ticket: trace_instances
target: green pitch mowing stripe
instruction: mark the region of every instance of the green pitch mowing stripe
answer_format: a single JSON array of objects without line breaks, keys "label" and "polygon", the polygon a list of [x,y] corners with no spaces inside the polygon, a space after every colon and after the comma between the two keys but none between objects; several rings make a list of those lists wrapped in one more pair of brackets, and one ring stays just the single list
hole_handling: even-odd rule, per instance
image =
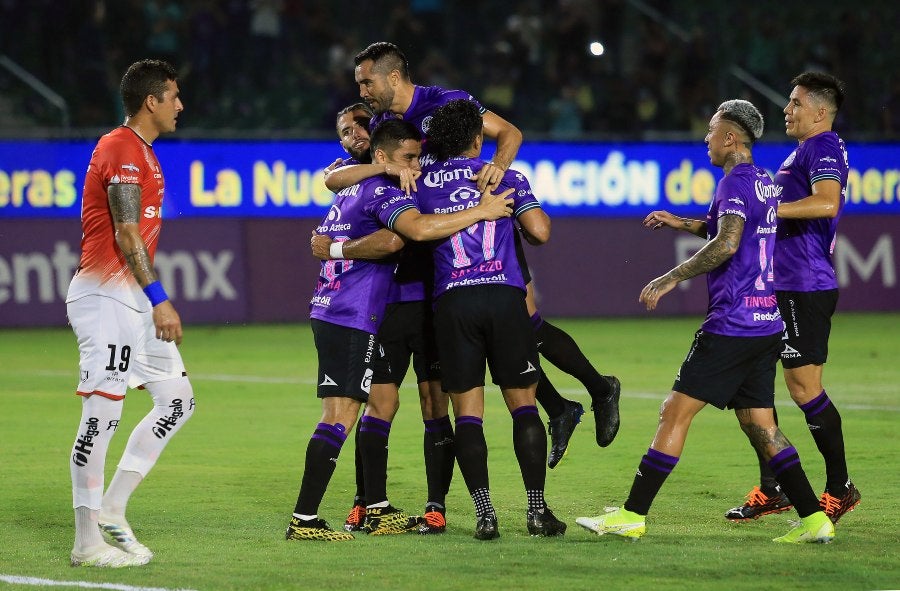
[{"label": "green pitch mowing stripe", "polygon": [[[198,410],[130,501],[128,518],[140,539],[156,553],[148,566],[114,571],[79,569],[78,578],[88,583],[199,590],[364,589],[368,591],[433,589],[691,589],[888,589],[900,586],[900,470],[900,444],[896,435],[900,363],[900,314],[837,314],[824,379],[830,397],[842,414],[850,472],[863,497],[859,508],[840,519],[834,544],[785,548],[770,540],[789,531],[793,511],[738,525],[724,519],[724,511],[740,502],[756,481],[756,460],[732,413],[706,409],[695,418],[683,456],[647,516],[647,535],[634,545],[593,535],[574,525],[578,516],[595,515],[624,501],[639,461],[655,431],[659,407],[700,323],[700,318],[553,320],[574,337],[601,372],[615,374],[623,381],[622,428],[610,448],[597,448],[590,415],[576,430],[564,462],[548,473],[546,497],[555,514],[570,526],[562,539],[530,538],[525,529],[525,495],[512,448],[511,420],[497,388],[487,388],[485,420],[492,490],[502,538],[485,544],[473,539],[474,511],[458,470],[447,499],[448,532],[439,536],[359,536],[345,544],[286,542],[283,537],[299,486],[306,444],[322,412],[313,387],[317,362],[308,325],[187,327],[182,352],[194,385]],[[0,375],[4,405],[0,424],[0,573],[65,582],[74,578],[69,562],[73,530],[68,460],[79,416],[77,346],[69,329],[0,330]],[[388,490],[392,504],[413,513],[424,510],[423,428],[415,389],[404,388],[390,443]],[[824,486],[824,466],[799,410],[792,404],[779,375],[776,395],[782,427],[799,452],[815,490]],[[354,494],[352,443],[342,453],[319,514],[336,526],[342,523]],[[146,392],[131,390],[106,462],[109,480],[131,430],[151,405]],[[555,386],[585,402],[581,386],[574,379],[545,364]],[[35,588],[7,582],[6,589]]]}]

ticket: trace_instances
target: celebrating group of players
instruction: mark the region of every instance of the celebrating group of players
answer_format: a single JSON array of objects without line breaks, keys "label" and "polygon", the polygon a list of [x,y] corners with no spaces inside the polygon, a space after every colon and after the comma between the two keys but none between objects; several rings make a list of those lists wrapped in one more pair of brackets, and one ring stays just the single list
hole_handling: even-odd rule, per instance
[{"label": "celebrating group of players", "polygon": [[[538,314],[521,239],[538,246],[550,238],[550,222],[523,175],[510,168],[523,138],[520,131],[464,92],[412,84],[405,56],[394,44],[379,41],[355,56],[355,75],[363,101],[338,112],[336,131],[349,156],[326,168],[326,184],[337,196],[311,238],[312,253],[323,261],[309,313],[318,359],[317,393],[324,409],[308,445],[299,496],[286,532],[287,540],[353,540],[353,530],[379,536],[404,533],[439,534],[446,530],[446,495],[457,462],[475,507],[475,538],[488,541],[501,535],[491,498],[483,423],[486,362],[512,416],[514,448],[527,496],[526,529],[533,536],[560,536],[567,530],[543,499],[547,468],[557,466],[584,411],[580,403],[562,398],[541,370],[538,354],[583,383],[591,399],[598,446],[607,447],[619,431],[620,380],[596,371],[571,337]],[[744,504],[725,513],[729,520],[747,520],[795,507],[802,522],[775,542],[831,542],[836,522],[861,501],[848,474],[840,416],[821,383],[838,288],[830,257],[846,190],[848,163],[844,142],[831,129],[844,97],[843,84],[828,74],[809,72],[796,76],[785,114],[786,134],[799,142],[773,178],[753,162],[752,148],[763,132],[763,117],[748,100],[725,100],[712,115],[706,140],[711,163],[724,171],[705,220],[691,220],[654,210],[643,222],[649,228],[671,227],[708,239],[701,251],[645,286],[639,298],[650,310],[681,281],[707,273],[709,311],[661,409],[657,433],[641,462],[623,507],[575,522],[590,531],[635,539],[644,534],[650,505],[679,459],[692,418],[707,404],[732,409],[758,455],[761,481]],[[182,107],[174,67],[154,59],[132,64],[120,85],[127,120],[101,139],[93,153],[84,188],[82,258],[66,299],[68,315],[79,342],[82,412],[70,462],[76,523],[72,565],[118,567],[147,564],[154,554],[137,540],[125,516],[128,501],[174,435],[194,413],[193,391],[177,348],[182,336],[181,321],[152,267],[161,218],[164,179],[151,145],[160,134],[174,131]],[[412,362],[423,416],[427,495],[424,516],[410,515],[390,504],[386,490],[388,439],[399,402],[398,390]],[[778,427],[774,407],[774,383],[779,357],[790,396],[803,411],[826,467],[825,491],[815,495],[794,448]],[[343,529],[334,530],[317,514],[342,447],[355,425],[357,492]],[[155,405],[133,431],[111,484],[104,492],[103,466],[128,386],[145,388]],[[491,161],[480,158],[484,135],[497,141]],[[536,402],[549,416],[550,453],[545,429]]]},{"label": "celebrating group of players", "polygon": [[[475,506],[475,538],[490,539],[500,536],[490,497],[483,430],[484,365],[486,361],[513,417],[513,441],[527,495],[526,528],[531,535],[562,535],[566,528],[544,503],[546,440],[535,402],[541,402],[550,418],[551,468],[560,461],[583,408],[558,396],[540,369],[536,354],[562,351],[584,358],[570,337],[553,327],[551,343],[530,331],[528,316],[535,327],[550,326],[536,314],[528,271],[518,234],[536,246],[548,240],[551,226],[522,174],[508,169],[521,141],[521,133],[464,92],[412,84],[406,58],[394,44],[375,43],[356,56],[356,81],[365,100],[338,113],[337,132],[350,158],[330,165],[325,182],[338,196],[311,240],[312,252],[324,262],[310,310],[319,357],[318,394],[323,400],[323,416],[307,450],[306,471],[286,538],[345,540],[357,529],[375,535],[407,532],[441,533],[446,526],[444,502],[455,456]],[[660,210],[647,216],[645,226],[680,228],[710,240],[704,250],[644,288],[640,298],[650,308],[680,281],[709,272],[710,311],[663,407],[656,438],[641,462],[631,494],[621,510],[577,522],[590,531],[640,537],[650,504],[680,455],[691,419],[706,403],[733,409],[760,458],[761,484],[725,516],[738,521],[797,507],[803,523],[777,541],[830,541],[834,523],[859,502],[859,494],[847,475],[839,415],[820,385],[837,290],[829,255],[848,173],[846,150],[830,127],[844,94],[839,81],[825,74],[807,73],[793,81],[795,89],[786,111],[787,133],[802,143],[775,181],[752,161],[752,144],[762,135],[763,118],[750,102],[738,100],[723,102],[709,124],[710,161],[726,172],[706,220],[685,220]],[[423,412],[428,499],[424,517],[410,516],[389,504],[385,488],[388,437],[411,354],[415,366]],[[794,449],[778,428],[773,408],[775,365],[781,355],[789,391],[805,413],[828,466],[825,493],[814,495]],[[334,469],[334,461],[364,402],[366,407],[357,432],[357,494],[343,532],[333,530],[315,514]],[[599,446],[610,445],[618,429],[619,380],[590,369],[598,381],[584,380],[593,403]],[[497,150],[491,162],[480,159],[483,135],[497,138]],[[791,310],[791,327],[785,332],[781,309]],[[775,257],[776,230],[786,253]],[[453,404],[455,430],[449,418],[448,397]],[[490,210],[500,202],[510,209]],[[803,177],[789,170],[800,165]]]}]

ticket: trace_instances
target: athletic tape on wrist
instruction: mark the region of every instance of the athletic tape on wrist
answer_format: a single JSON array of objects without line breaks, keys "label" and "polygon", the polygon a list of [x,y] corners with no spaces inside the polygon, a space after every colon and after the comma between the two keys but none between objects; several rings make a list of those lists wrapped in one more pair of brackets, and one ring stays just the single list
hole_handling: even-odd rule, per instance
[{"label": "athletic tape on wrist", "polygon": [[329,256],[333,259],[343,259],[343,242],[331,242],[329,249]]}]

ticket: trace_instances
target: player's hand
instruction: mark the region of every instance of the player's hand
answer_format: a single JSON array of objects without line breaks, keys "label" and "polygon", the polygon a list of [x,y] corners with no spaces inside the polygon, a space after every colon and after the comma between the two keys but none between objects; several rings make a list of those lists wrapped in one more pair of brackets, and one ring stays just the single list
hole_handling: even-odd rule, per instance
[{"label": "player's hand", "polygon": [[166,300],[153,307],[152,316],[156,331],[156,338],[168,342],[174,342],[177,346],[182,342],[183,332],[180,318],[170,300]]},{"label": "player's hand", "polygon": [[332,243],[332,238],[326,235],[318,234],[314,231],[312,231],[312,235],[310,243],[311,245],[311,251],[313,256],[321,260],[330,260],[330,246]]},{"label": "player's hand", "polygon": [[671,279],[668,275],[664,275],[653,280],[644,287],[638,300],[646,305],[646,309],[651,311],[655,309],[660,299],[674,288],[677,282]]},{"label": "player's hand", "polygon": [[496,188],[504,177],[505,170],[498,165],[492,162],[488,162],[473,176],[471,180],[475,181],[479,191],[483,192],[487,189],[492,189]]},{"label": "player's hand", "polygon": [[513,199],[508,197],[513,192],[514,188],[509,188],[501,193],[496,195],[488,191],[484,192],[482,196],[479,205],[475,208],[479,209],[483,220],[490,221],[504,217],[508,217],[512,216]]},{"label": "player's hand", "polygon": [[336,169],[344,160],[338,157],[336,160],[325,168],[323,170],[324,175],[326,176]]},{"label": "player's hand", "polygon": [[411,191],[417,191],[417,186],[416,181],[421,175],[421,171],[415,170],[407,167],[403,167],[394,165],[386,164],[385,169],[385,174],[397,178],[400,188],[409,196]]},{"label": "player's hand", "polygon": [[656,230],[666,226],[678,229],[684,226],[684,220],[666,211],[658,210],[650,213],[643,221],[643,225],[648,228]]}]

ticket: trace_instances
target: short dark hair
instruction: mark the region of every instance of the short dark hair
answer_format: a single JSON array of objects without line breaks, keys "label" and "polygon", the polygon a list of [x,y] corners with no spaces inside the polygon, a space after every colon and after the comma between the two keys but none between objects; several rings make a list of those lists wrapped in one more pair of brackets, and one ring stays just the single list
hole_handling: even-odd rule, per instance
[{"label": "short dark hair", "polygon": [[845,95],[845,84],[835,76],[823,72],[807,71],[795,77],[791,82],[791,86],[801,86],[804,88],[818,100],[822,100],[834,107],[836,112],[841,108]]},{"label": "short dark hair", "polygon": [[478,107],[474,102],[463,99],[455,99],[448,102],[434,111],[427,131],[429,151],[440,161],[462,154],[471,147],[476,137],[482,132],[483,122],[482,116]]},{"label": "short dark hair", "polygon": [[[359,110],[364,111],[367,115],[367,119],[371,119],[374,115],[371,108],[366,102],[358,102],[343,108],[336,113],[336,125],[341,116]],[[365,126],[368,127],[368,122]]]},{"label": "short dark hair", "polygon": [[342,108],[337,114],[335,118],[338,118],[345,114],[350,113],[357,110],[362,110],[368,113],[369,117],[374,115],[371,108],[367,103],[363,102],[358,102]]},{"label": "short dark hair", "polygon": [[385,151],[390,151],[399,147],[402,142],[406,140],[413,140],[420,142],[422,138],[420,132],[413,124],[408,121],[399,119],[387,119],[378,124],[372,132],[370,138],[370,149],[373,155],[376,149],[381,149]]},{"label": "short dark hair", "polygon": [[408,61],[405,55],[395,44],[388,42],[374,42],[355,56],[354,62],[357,67],[364,61],[369,60],[373,61],[375,71],[381,74],[387,74],[395,69],[399,71],[403,79],[409,80],[409,68]]},{"label": "short dark hair", "polygon": [[166,88],[166,81],[177,81],[177,72],[173,66],[165,61],[152,59],[146,59],[134,63],[128,68],[120,83],[120,89],[125,115],[130,116],[137,114],[147,96],[152,95],[161,101]]}]

